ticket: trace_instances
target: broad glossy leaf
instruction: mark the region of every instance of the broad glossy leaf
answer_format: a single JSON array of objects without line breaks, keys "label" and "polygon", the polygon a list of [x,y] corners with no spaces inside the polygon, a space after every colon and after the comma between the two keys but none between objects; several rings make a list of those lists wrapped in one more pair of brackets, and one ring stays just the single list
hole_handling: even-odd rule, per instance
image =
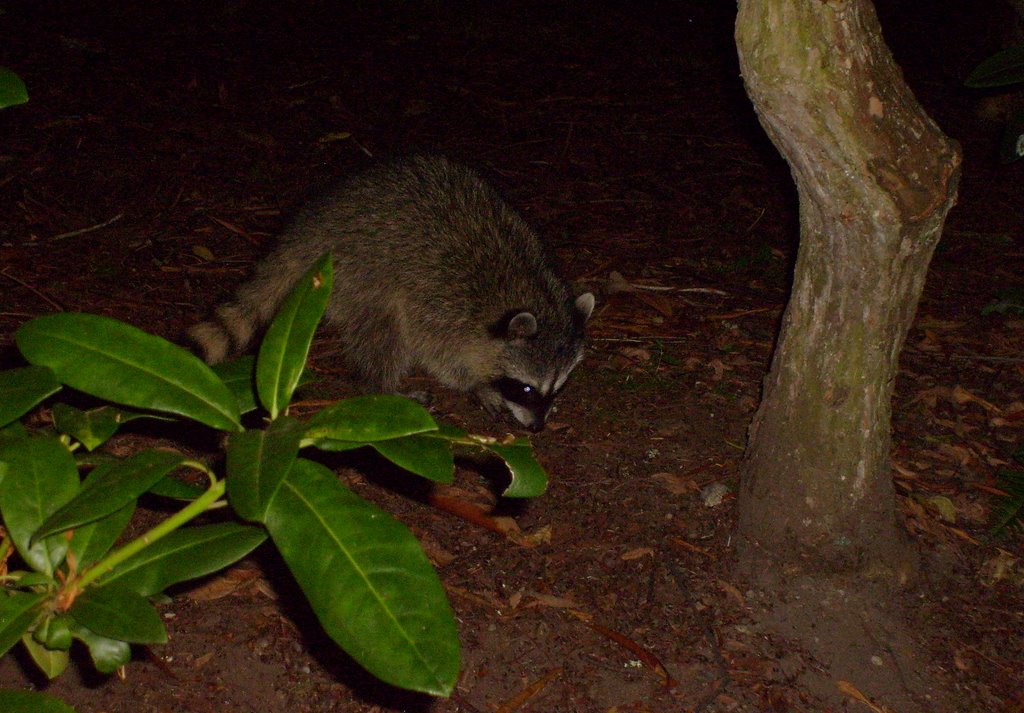
[{"label": "broad glossy leaf", "polygon": [[74,438],[84,445],[87,450],[91,451],[101,445],[116,433],[122,422],[119,416],[121,412],[111,407],[103,407],[87,411],[83,411],[62,403],[54,404],[52,411],[54,422],[57,430]]},{"label": "broad glossy leaf", "polygon": [[118,510],[94,522],[75,528],[70,544],[70,549],[79,570],[85,569],[103,557],[111,548],[126,528],[135,510],[135,502],[130,502]]},{"label": "broad glossy leaf", "polygon": [[132,643],[146,644],[153,643],[165,643],[167,639],[165,628],[157,611],[144,597],[136,593],[115,587],[93,586],[77,597],[68,612],[75,621],[93,632],[105,637]]},{"label": "broad glossy leaf", "polygon": [[240,517],[252,521],[263,521],[268,506],[297,457],[304,426],[294,419],[286,416],[280,416],[263,431],[253,430],[231,435],[227,449],[227,482],[229,502]]},{"label": "broad glossy leaf", "polygon": [[448,483],[454,479],[454,461],[450,444],[445,440],[429,435],[415,435],[402,438],[374,442],[370,444],[383,456],[396,465],[413,473],[437,482]]},{"label": "broad glossy leaf", "polygon": [[95,396],[129,406],[171,413],[190,418],[218,429],[232,431],[241,430],[237,401],[228,389],[204,363],[188,351],[163,339],[121,322],[97,315],[70,313],[58,313],[35,319],[21,326],[15,334],[15,340],[22,353],[31,363],[50,367],[61,382]]},{"label": "broad glossy leaf", "polygon": [[178,500],[189,501],[194,500],[203,494],[206,491],[201,487],[178,480],[171,476],[163,478],[153,485],[148,492],[154,495]]},{"label": "broad glossy leaf", "polygon": [[112,585],[145,596],[157,594],[173,584],[199,577],[223,569],[247,555],[266,539],[266,533],[262,528],[230,523],[220,523],[176,530],[122,563],[99,581],[103,586]]},{"label": "broad glossy leaf", "polygon": [[93,470],[86,479],[77,495],[46,519],[34,537],[39,538],[93,522],[121,509],[135,500],[186,459],[181,453],[151,450],[140,452],[123,460],[104,463]]},{"label": "broad glossy leaf", "polygon": [[8,425],[29,411],[43,400],[60,389],[60,384],[51,370],[42,366],[29,366],[0,372],[0,426]]},{"label": "broad glossy leaf", "polygon": [[9,533],[23,559],[34,569],[51,574],[64,557],[68,544],[63,536],[57,535],[38,541],[33,540],[34,533],[49,516],[73,498],[79,489],[80,483],[75,461],[68,450],[56,437],[33,437],[0,446],[0,461],[7,463],[0,490],[0,512]]},{"label": "broad glossy leaf", "polygon": [[535,497],[543,494],[547,488],[547,474],[534,457],[529,441],[518,440],[512,444],[507,445],[495,444],[487,444],[483,446],[503,459],[511,475],[511,482],[503,494],[504,497]]},{"label": "broad glossy leaf", "polygon": [[328,252],[320,258],[298,282],[284,302],[266,332],[259,351],[256,368],[256,384],[260,399],[273,419],[286,408],[303,372],[312,339],[331,294],[333,282],[332,255]]},{"label": "broad glossy leaf", "polygon": [[0,690],[0,711],[7,713],[75,713],[74,709],[59,699],[51,695],[30,691]]},{"label": "broad glossy leaf", "polygon": [[90,656],[97,671],[104,674],[112,674],[119,668],[127,664],[131,658],[131,646],[126,642],[101,636],[75,622],[71,621],[72,635],[83,642],[88,648]]},{"label": "broad glossy leaf", "polygon": [[[238,402],[240,414],[245,414],[255,410],[260,406],[257,400],[255,388],[255,368],[256,360],[254,356],[248,355],[231,361],[218,364],[212,367],[213,370],[235,396]],[[302,373],[296,388],[312,382],[315,378],[307,368]]]},{"label": "broad glossy leaf", "polygon": [[12,106],[26,103],[29,99],[26,87],[22,79],[13,71],[5,67],[0,67],[0,110]]},{"label": "broad glossy leaf", "polygon": [[20,422],[15,421],[3,427],[0,427],[0,446],[7,442],[24,439],[28,437],[29,433]]},{"label": "broad glossy leaf", "polygon": [[1024,45],[1016,45],[996,53],[982,62],[973,70],[965,81],[966,86],[976,88],[986,88],[1006,86],[1024,82]]},{"label": "broad glossy leaf", "polygon": [[459,646],[454,619],[442,585],[415,538],[396,519],[347,490],[326,467],[300,458],[290,471],[269,510],[265,525],[328,635],[365,668],[386,683],[437,695],[449,695],[455,685],[459,664]]},{"label": "broad glossy leaf", "polygon": [[50,649],[36,641],[31,635],[26,634],[22,638],[23,645],[38,668],[51,680],[60,675],[67,667],[69,660],[69,654],[67,649]]},{"label": "broad glossy leaf", "polygon": [[30,592],[15,592],[9,596],[0,595],[0,656],[4,655],[28,630],[40,613],[46,594]]},{"label": "broad glossy leaf", "polygon": [[321,439],[361,442],[369,442],[394,438],[438,430],[437,424],[424,407],[412,400],[396,395],[370,395],[345,399],[323,410],[308,422],[305,437],[312,440]]},{"label": "broad glossy leaf", "polygon": [[353,441],[336,440],[327,438],[318,438],[316,439],[311,439],[307,445],[311,445],[321,450],[332,452],[341,452],[358,449],[369,445],[368,443]]},{"label": "broad glossy leaf", "polygon": [[25,589],[40,586],[57,588],[57,581],[54,577],[41,572],[33,571],[16,570],[8,572],[19,589]]},{"label": "broad glossy leaf", "polygon": [[70,621],[65,615],[48,615],[43,621],[39,622],[31,636],[36,642],[52,650],[68,650],[72,642],[72,636],[70,628]]},{"label": "broad glossy leaf", "polygon": [[212,366],[214,372],[228,388],[237,400],[240,413],[244,414],[255,410],[258,406],[255,390],[255,356],[247,355],[242,357]]}]

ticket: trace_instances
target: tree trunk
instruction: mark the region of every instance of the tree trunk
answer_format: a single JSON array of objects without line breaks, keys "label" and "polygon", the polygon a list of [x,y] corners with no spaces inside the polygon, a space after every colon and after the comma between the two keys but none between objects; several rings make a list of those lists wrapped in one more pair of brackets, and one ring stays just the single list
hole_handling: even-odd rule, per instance
[{"label": "tree trunk", "polygon": [[738,542],[741,570],[748,575],[797,570],[843,572],[888,577],[903,571],[904,555],[890,471],[890,412],[898,356],[915,313],[928,265],[947,214],[955,200],[960,160],[959,146],[940,131],[915,100],[883,41],[877,17],[870,0],[739,0],[736,36],[743,77],[763,127],[790,165],[799,193],[801,235],[792,291],[760,406],[751,425],[740,490]]}]

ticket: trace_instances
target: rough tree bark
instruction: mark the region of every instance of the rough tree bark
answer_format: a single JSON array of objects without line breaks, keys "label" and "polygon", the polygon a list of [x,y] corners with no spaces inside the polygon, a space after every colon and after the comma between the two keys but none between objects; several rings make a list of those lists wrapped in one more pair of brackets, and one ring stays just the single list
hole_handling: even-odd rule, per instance
[{"label": "rough tree bark", "polygon": [[753,421],[743,467],[738,529],[741,572],[761,574],[795,566],[798,571],[854,572],[886,577],[904,571],[906,560],[897,524],[890,468],[890,409],[898,356],[915,313],[927,269],[946,216],[955,201],[960,161],[959,146],[940,131],[909,91],[884,42],[875,11],[869,0],[739,0],[736,36],[743,78],[764,129],[790,165],[799,193],[801,235],[792,292],[758,412]]}]

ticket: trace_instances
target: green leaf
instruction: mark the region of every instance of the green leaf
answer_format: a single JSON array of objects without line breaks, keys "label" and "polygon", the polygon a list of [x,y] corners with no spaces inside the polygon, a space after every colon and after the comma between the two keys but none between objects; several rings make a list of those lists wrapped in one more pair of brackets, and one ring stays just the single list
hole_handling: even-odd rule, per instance
[{"label": "green leaf", "polygon": [[22,638],[22,643],[39,669],[51,680],[60,675],[67,667],[69,660],[69,652],[65,649],[50,649],[36,641],[31,635],[26,634]]},{"label": "green leaf", "polygon": [[29,366],[0,372],[0,426],[6,425],[19,418],[49,396],[57,392],[61,387],[54,374],[50,369],[40,366]]},{"label": "green leaf", "polygon": [[[245,414],[255,410],[260,406],[256,399],[255,382],[255,356],[248,355],[212,366],[213,370],[235,396],[238,402],[240,414]],[[302,372],[296,388],[312,382],[316,377],[307,369]]]},{"label": "green leaf", "polygon": [[0,67],[0,110],[12,106],[27,103],[29,99],[26,86],[21,78],[13,71],[5,67]]},{"label": "green leaf", "polygon": [[318,438],[316,439],[311,439],[308,445],[312,445],[321,450],[332,452],[341,452],[358,449],[370,445],[364,442],[335,440],[326,438]]},{"label": "green leaf", "polygon": [[273,420],[286,408],[303,372],[312,339],[331,294],[333,281],[332,259],[329,252],[320,258],[298,282],[282,305],[267,331],[260,348],[256,368],[256,384],[260,399]]},{"label": "green leaf", "polygon": [[75,713],[74,709],[55,697],[50,695],[31,691],[0,690],[0,709],[6,713]]},{"label": "green leaf", "polygon": [[55,426],[57,430],[74,438],[84,445],[89,452],[101,445],[117,432],[122,422],[119,410],[109,407],[103,407],[86,411],[80,410],[63,403],[58,403],[53,406],[52,412]]},{"label": "green leaf", "polygon": [[137,593],[115,587],[95,586],[87,589],[76,598],[68,613],[77,622],[93,632],[105,637],[138,644],[165,643],[167,639],[165,628],[157,611],[145,598]]},{"label": "green leaf", "polygon": [[46,593],[22,592],[15,592],[6,596],[0,593],[0,657],[11,649],[29,629],[40,613],[41,605],[47,598]]},{"label": "green leaf", "polygon": [[129,662],[131,657],[131,648],[127,642],[101,636],[73,621],[71,625],[73,636],[83,642],[88,648],[90,656],[97,671],[104,674],[111,674]]},{"label": "green leaf", "polygon": [[297,456],[304,426],[293,418],[282,416],[272,422],[265,431],[248,431],[231,436],[227,449],[227,482],[229,502],[240,517],[248,520],[262,522],[270,503],[295,460]]},{"label": "green leaf", "polygon": [[310,440],[325,439],[365,443],[438,430],[437,424],[424,407],[412,400],[396,395],[371,395],[345,399],[323,410],[308,422],[305,437]]},{"label": "green leaf", "polygon": [[92,395],[129,406],[171,413],[190,418],[215,428],[230,431],[241,431],[237,400],[205,363],[183,348],[119,321],[96,315],[69,313],[58,313],[35,319],[21,326],[15,333],[15,340],[23,355],[32,363],[50,367],[61,382]]},{"label": "green leaf", "polygon": [[69,623],[69,619],[65,616],[51,615],[38,624],[31,637],[38,643],[52,650],[68,650],[72,642],[72,636]]},{"label": "green leaf", "polygon": [[23,559],[33,568],[50,575],[63,559],[68,547],[67,538],[57,535],[37,541],[33,539],[34,533],[49,516],[74,497],[80,485],[76,464],[68,449],[55,437],[33,437],[0,446],[0,461],[7,463],[0,490],[0,508],[6,528]]},{"label": "green leaf", "polygon": [[204,488],[181,481],[171,476],[167,476],[159,481],[150,488],[149,493],[160,497],[164,497],[179,500],[190,501],[194,500],[200,496],[205,492]]},{"label": "green leaf", "polygon": [[218,524],[184,528],[175,531],[125,561],[100,580],[101,586],[115,585],[121,589],[132,591],[143,596],[152,596],[177,583],[202,576],[227,567],[247,555],[266,539],[266,532],[261,528],[231,523]]},{"label": "green leaf", "polygon": [[241,414],[249,413],[258,407],[255,390],[255,356],[248,355],[212,366],[214,372],[228,388],[236,399]]},{"label": "green leaf", "polygon": [[503,494],[504,497],[535,497],[543,494],[547,487],[547,475],[543,468],[533,457],[532,448],[528,440],[517,440],[511,444],[481,444],[487,449],[494,453],[504,460],[511,476],[511,482]]},{"label": "green leaf", "polygon": [[431,435],[416,435],[371,443],[372,447],[394,464],[413,473],[437,482],[450,483],[454,478],[454,462],[451,447],[447,441],[435,437]]},{"label": "green leaf", "polygon": [[1018,45],[996,53],[982,62],[973,70],[965,81],[966,86],[974,88],[982,88],[1001,87],[1024,82],[1024,45]]},{"label": "green leaf", "polygon": [[135,502],[130,502],[120,509],[94,522],[76,528],[70,542],[70,549],[79,570],[85,569],[103,557],[110,549],[124,531],[135,510]]},{"label": "green leaf", "polygon": [[8,442],[25,439],[30,434],[20,422],[15,421],[3,427],[0,427],[0,446]]},{"label": "green leaf", "polygon": [[387,683],[436,695],[450,695],[456,681],[459,663],[459,646],[455,622],[440,581],[413,535],[394,518],[347,490],[326,467],[300,458],[294,465],[268,511],[266,525],[274,541],[328,635],[367,670]]},{"label": "green leaf", "polygon": [[34,587],[46,587],[56,589],[58,584],[55,578],[40,572],[32,571],[17,570],[8,573],[17,588],[22,589],[28,589]]},{"label": "green leaf", "polygon": [[93,522],[121,509],[135,500],[186,459],[182,454],[166,451],[149,450],[140,452],[126,459],[100,465],[89,474],[77,495],[49,517],[41,526],[34,537],[40,538]]}]

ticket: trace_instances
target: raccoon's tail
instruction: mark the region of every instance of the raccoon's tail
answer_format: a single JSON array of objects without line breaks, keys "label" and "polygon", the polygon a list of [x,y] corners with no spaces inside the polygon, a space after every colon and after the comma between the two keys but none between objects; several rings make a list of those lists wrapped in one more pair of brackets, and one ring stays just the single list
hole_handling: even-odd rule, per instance
[{"label": "raccoon's tail", "polygon": [[216,364],[224,360],[228,355],[240,352],[248,345],[259,328],[269,322],[293,286],[311,265],[313,260],[303,261],[281,253],[285,251],[276,251],[259,263],[252,278],[238,289],[234,300],[217,307],[211,319],[195,325],[189,329],[189,337],[198,346],[205,361],[210,364]]}]

